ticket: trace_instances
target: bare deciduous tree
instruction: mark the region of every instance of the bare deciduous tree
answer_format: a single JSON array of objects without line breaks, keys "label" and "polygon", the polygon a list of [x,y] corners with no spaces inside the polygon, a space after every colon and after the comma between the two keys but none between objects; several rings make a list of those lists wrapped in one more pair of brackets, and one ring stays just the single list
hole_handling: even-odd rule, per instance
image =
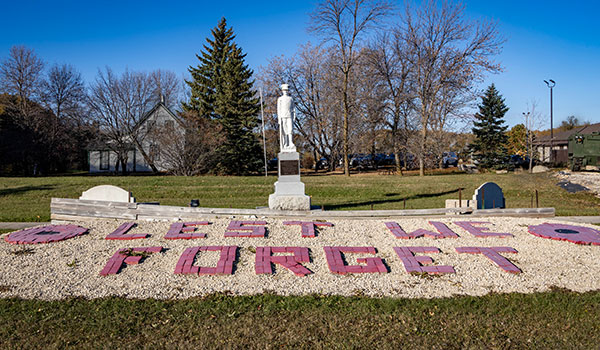
[{"label": "bare deciduous tree", "polygon": [[37,57],[34,51],[24,46],[13,46],[10,50],[9,57],[0,63],[0,88],[4,92],[18,97],[17,105],[16,107],[24,118],[26,123],[32,123],[33,116],[36,112],[36,105],[31,101],[37,101],[40,93],[40,89],[42,82],[42,73],[44,66],[43,61]]},{"label": "bare deciduous tree", "polygon": [[154,87],[153,96],[163,96],[165,105],[170,108],[176,107],[182,97],[182,82],[174,72],[165,70],[158,69],[150,73],[150,78]]},{"label": "bare deciduous tree", "polygon": [[327,49],[306,45],[298,53],[295,67],[290,78],[290,85],[294,94],[299,114],[298,125],[299,132],[315,151],[315,162],[321,157],[326,157],[330,170],[335,170],[336,163],[341,151],[342,141],[342,121],[339,117],[341,113],[340,104],[336,103],[340,96],[336,84],[339,80],[332,61],[332,52]]},{"label": "bare deciduous tree", "polygon": [[109,148],[115,152],[121,166],[121,171],[125,174],[128,156],[128,152],[135,146],[154,173],[158,171],[153,158],[145,149],[142,141],[152,133],[153,129],[152,125],[141,127],[140,122],[147,112],[159,101],[160,97],[156,95],[157,88],[156,83],[152,76],[144,73],[125,71],[119,78],[110,68],[106,68],[105,72],[99,71],[96,80],[91,86],[89,99],[89,105],[94,117],[99,124],[103,136],[107,138]]},{"label": "bare deciduous tree", "polygon": [[[342,133],[341,107],[339,90],[335,84],[339,81],[339,71],[333,66],[331,50],[318,47],[308,44],[301,47],[293,59],[287,59],[283,57],[272,59],[269,64],[263,71],[259,79],[265,90],[266,114],[271,116],[267,121],[267,127],[274,130],[277,126],[277,122],[274,108],[276,99],[279,95],[279,84],[285,82],[289,84],[291,93],[295,100],[297,111],[297,116],[295,125],[299,138],[311,147],[316,162],[321,157],[326,158],[330,170],[334,170],[338,157],[341,153]],[[274,139],[271,143],[277,143]]]},{"label": "bare deciduous tree", "polygon": [[481,81],[486,72],[500,72],[501,66],[493,61],[494,56],[500,51],[503,41],[499,36],[495,23],[491,22],[475,22],[465,19],[463,6],[444,1],[440,4],[433,0],[428,0],[419,8],[406,7],[404,22],[398,30],[398,35],[405,43],[408,51],[413,77],[416,101],[416,110],[420,120],[418,160],[419,160],[420,175],[424,176],[424,162],[430,129],[434,120],[440,116],[440,106],[448,96],[459,97],[464,96],[472,92],[477,82]]},{"label": "bare deciduous tree", "polygon": [[411,67],[408,58],[408,52],[405,48],[405,42],[397,36],[393,38],[386,34],[381,34],[369,49],[366,56],[369,64],[373,67],[376,75],[387,91],[386,98],[382,101],[385,106],[386,116],[385,123],[390,131],[392,151],[394,153],[397,171],[401,174],[402,164],[399,152],[403,152],[403,162],[407,164],[408,139],[411,134],[412,126],[412,118],[414,106],[414,98],[411,83]]},{"label": "bare deciduous tree", "polygon": [[64,64],[52,66],[48,72],[46,80],[42,83],[42,94],[45,105],[54,112],[55,116],[60,120],[66,117],[79,123],[82,117],[86,96],[85,85],[80,73],[71,65]]},{"label": "bare deciduous tree", "polygon": [[382,138],[384,135],[381,131],[385,127],[386,115],[386,103],[388,92],[386,84],[380,79],[374,66],[370,64],[368,54],[369,53],[361,54],[361,60],[357,66],[356,79],[353,83],[353,91],[356,95],[357,111],[357,115],[359,119],[356,124],[363,127],[356,128],[355,132],[351,133],[352,139],[360,142],[361,147],[355,150],[356,153],[368,153],[374,156],[378,153],[382,152],[383,145]]},{"label": "bare deciduous tree", "polygon": [[341,90],[343,111],[343,139],[344,171],[346,175],[350,176],[348,159],[349,149],[349,120],[352,112],[349,91],[349,87],[357,57],[357,48],[366,31],[380,23],[390,12],[392,8],[391,2],[384,0],[322,0],[311,16],[312,23],[309,29],[321,36],[326,41],[331,41],[335,43],[338,60],[338,66],[342,74]]},{"label": "bare deciduous tree", "polygon": [[161,161],[171,174],[185,176],[190,176],[207,173],[214,169],[217,163],[217,154],[218,146],[224,142],[224,136],[220,124],[205,118],[200,118],[193,112],[186,112],[186,115],[179,119],[181,129],[171,125],[159,130],[155,130],[153,138],[161,148]]},{"label": "bare deciduous tree", "polygon": [[46,117],[44,124],[43,136],[50,152],[55,154],[71,147],[71,154],[82,154],[77,148],[83,146],[81,142],[76,141],[81,134],[86,132],[82,122],[84,116],[85,88],[81,75],[71,66],[66,64],[61,66],[57,65],[52,66],[48,72],[47,77],[40,85],[40,91],[41,103],[54,114],[52,118]]},{"label": "bare deciduous tree", "polygon": [[523,112],[524,124],[527,134],[526,136],[527,140],[527,151],[529,158],[529,173],[533,173],[533,163],[535,151],[533,143],[535,139],[535,135],[534,130],[538,130],[543,124],[543,119],[541,113],[537,109],[538,102],[534,100],[527,104],[527,112]]}]

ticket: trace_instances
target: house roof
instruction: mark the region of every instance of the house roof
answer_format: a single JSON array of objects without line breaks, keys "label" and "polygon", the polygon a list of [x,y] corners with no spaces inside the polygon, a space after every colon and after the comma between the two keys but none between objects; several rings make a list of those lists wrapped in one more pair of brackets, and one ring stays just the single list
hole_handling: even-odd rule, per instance
[{"label": "house roof", "polygon": [[136,125],[133,130],[135,131],[136,130],[148,120],[159,108],[163,107],[171,117],[175,120],[181,125],[182,125],[182,121],[166,106],[164,102],[160,101],[140,119]]},{"label": "house roof", "polygon": [[[600,132],[600,123],[595,123],[597,124],[593,124],[576,127],[570,130],[562,131],[554,134],[554,140],[551,142],[555,145],[568,144],[568,140],[569,136],[576,134],[590,134],[596,132]],[[540,145],[550,145],[551,141],[550,135],[545,135],[538,138],[533,144]]]},{"label": "house roof", "polygon": [[[167,107],[164,102],[160,101],[151,109],[147,112],[143,116],[134,127],[134,132],[140,127],[160,108],[164,108],[171,117],[179,124],[183,127],[183,121]],[[108,150],[110,149],[107,143],[107,141],[99,138],[89,142],[86,148],[89,151]],[[132,147],[134,147],[132,142]]]}]

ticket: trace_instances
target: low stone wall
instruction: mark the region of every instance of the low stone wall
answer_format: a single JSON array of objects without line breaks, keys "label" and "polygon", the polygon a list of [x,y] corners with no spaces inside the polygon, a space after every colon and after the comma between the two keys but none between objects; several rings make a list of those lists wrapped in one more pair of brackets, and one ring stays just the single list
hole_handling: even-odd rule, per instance
[{"label": "low stone wall", "polygon": [[330,211],[315,210],[307,211],[284,211],[265,209],[238,209],[216,208],[202,208],[167,206],[138,203],[114,202],[56,198],[51,199],[51,219],[55,222],[73,221],[102,218],[141,220],[192,220],[218,216],[243,215],[261,217],[305,217],[314,219],[341,218],[414,217],[425,216],[448,215],[470,214],[474,216],[492,216],[496,215],[509,216],[552,217],[556,214],[554,208],[525,208],[476,210],[472,208],[450,208],[428,209],[398,210]]}]

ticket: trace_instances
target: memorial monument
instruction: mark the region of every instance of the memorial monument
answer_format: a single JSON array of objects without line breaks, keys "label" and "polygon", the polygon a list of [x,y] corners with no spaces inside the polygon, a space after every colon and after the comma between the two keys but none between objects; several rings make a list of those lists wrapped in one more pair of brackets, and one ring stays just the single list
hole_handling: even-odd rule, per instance
[{"label": "memorial monument", "polygon": [[277,112],[280,135],[280,151],[278,154],[278,180],[275,184],[275,192],[269,196],[269,208],[276,210],[310,210],[310,197],[305,194],[305,187],[300,178],[300,166],[299,155],[293,142],[293,128],[295,117],[295,109],[293,99],[288,93],[289,88],[287,84],[282,84],[281,88],[283,95],[278,98],[277,103]]}]

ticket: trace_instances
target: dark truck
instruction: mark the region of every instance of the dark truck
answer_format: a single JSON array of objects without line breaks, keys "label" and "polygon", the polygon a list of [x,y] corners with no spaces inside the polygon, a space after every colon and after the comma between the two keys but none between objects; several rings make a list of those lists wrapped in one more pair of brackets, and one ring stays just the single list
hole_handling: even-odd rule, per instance
[{"label": "dark truck", "polygon": [[589,134],[576,134],[569,136],[568,143],[568,150],[569,164],[572,171],[578,171],[585,168],[587,166],[593,166],[598,167],[600,158],[600,133],[596,132]]}]

